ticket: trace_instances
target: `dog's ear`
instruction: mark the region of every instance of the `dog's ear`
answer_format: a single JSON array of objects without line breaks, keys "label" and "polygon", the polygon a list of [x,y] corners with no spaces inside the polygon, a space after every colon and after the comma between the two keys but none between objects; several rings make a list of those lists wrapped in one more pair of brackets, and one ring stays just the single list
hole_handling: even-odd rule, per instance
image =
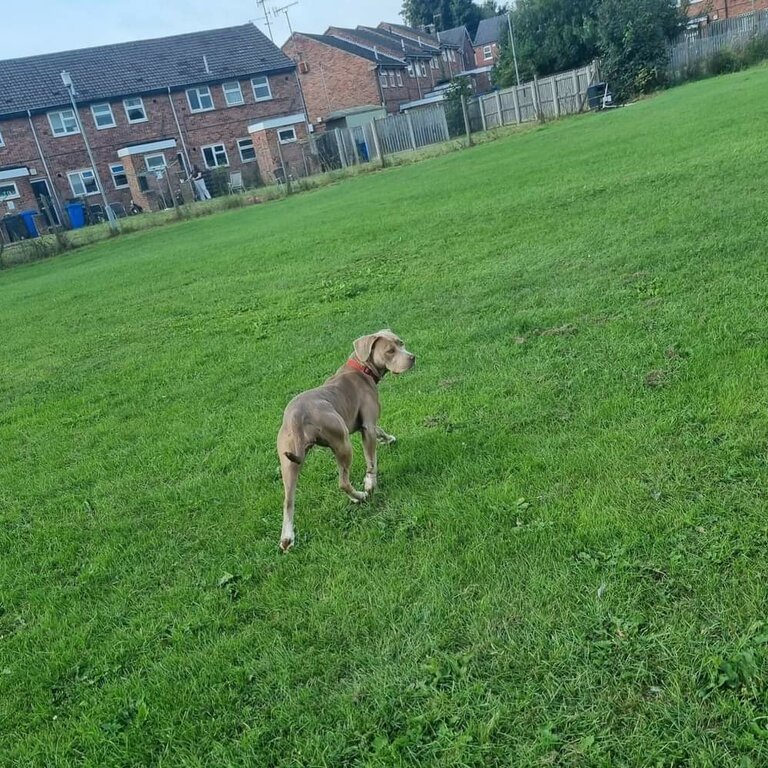
[{"label": "dog's ear", "polygon": [[367,362],[371,355],[373,345],[378,337],[378,334],[373,334],[358,338],[354,343],[354,348],[355,354],[358,360],[363,363]]}]

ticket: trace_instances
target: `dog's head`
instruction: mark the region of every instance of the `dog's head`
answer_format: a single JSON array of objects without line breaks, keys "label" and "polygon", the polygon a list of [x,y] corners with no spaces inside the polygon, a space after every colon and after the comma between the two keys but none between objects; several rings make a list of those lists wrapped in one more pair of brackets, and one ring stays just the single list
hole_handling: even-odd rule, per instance
[{"label": "dog's head", "polygon": [[376,333],[358,338],[354,343],[354,349],[357,359],[364,364],[370,364],[376,370],[381,372],[388,371],[397,374],[407,371],[415,365],[415,356],[406,349],[402,340],[392,331],[387,328]]}]

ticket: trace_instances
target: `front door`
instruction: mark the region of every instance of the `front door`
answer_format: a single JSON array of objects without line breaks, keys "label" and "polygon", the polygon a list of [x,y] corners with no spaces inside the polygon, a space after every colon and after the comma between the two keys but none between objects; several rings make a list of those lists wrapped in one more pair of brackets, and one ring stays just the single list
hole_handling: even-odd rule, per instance
[{"label": "front door", "polygon": [[51,196],[49,185],[47,180],[43,179],[36,179],[30,181],[33,192],[37,201],[41,216],[47,227],[60,226],[60,220]]}]

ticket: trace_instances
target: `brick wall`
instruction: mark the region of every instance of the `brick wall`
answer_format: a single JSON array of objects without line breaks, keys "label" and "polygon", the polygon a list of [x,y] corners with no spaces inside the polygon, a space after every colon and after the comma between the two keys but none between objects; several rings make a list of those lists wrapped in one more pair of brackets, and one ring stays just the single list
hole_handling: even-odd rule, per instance
[{"label": "brick wall", "polygon": [[372,62],[297,33],[283,45],[282,50],[299,65],[299,77],[307,105],[310,121],[315,123],[332,112],[357,106],[382,104],[382,95],[379,88],[376,72],[376,65]]},{"label": "brick wall", "polygon": [[768,9],[768,0],[755,0],[754,3],[750,0],[701,0],[698,2],[691,2],[688,8],[688,15],[691,17],[709,16],[711,20],[720,20],[750,13],[754,10],[763,10]]},{"label": "brick wall", "polygon": [[499,45],[496,43],[490,43],[492,55],[492,59],[486,59],[484,51],[485,46],[481,45],[474,48],[475,54],[475,67],[492,66],[498,60],[500,52]]},{"label": "brick wall", "polygon": [[[201,148],[206,145],[224,144],[230,170],[242,170],[247,180],[256,160],[242,162],[237,143],[238,139],[248,139],[248,125],[267,118],[304,112],[294,71],[269,75],[272,99],[257,101],[249,78],[239,79],[244,105],[227,107],[221,84],[208,85],[215,109],[211,111],[192,113],[185,90],[142,95],[147,118],[144,122],[129,123],[122,99],[110,101],[116,127],[97,129],[90,106],[80,106],[78,113],[96,160],[97,170],[109,202],[120,202],[127,206],[132,195],[131,189],[116,189],[110,170],[112,164],[126,164],[118,156],[118,150],[127,146],[171,138],[176,140],[176,148],[153,154],[163,154],[168,164],[174,163],[186,144],[191,163],[205,168]],[[91,164],[86,153],[82,134],[54,137],[47,113],[33,115],[32,121],[51,173],[50,180],[62,205],[75,196],[67,176],[68,172],[91,168]],[[23,197],[13,201],[19,210],[36,207],[30,180],[47,178],[27,117],[0,118],[0,128],[5,144],[0,150],[0,169],[12,166],[28,166],[37,170],[37,176],[15,180]],[[174,182],[187,173],[177,164],[171,171]],[[138,170],[144,163],[144,157],[133,156],[133,165]],[[89,203],[101,203],[100,194],[87,197]],[[0,203],[0,213],[5,213],[7,205]],[[171,101],[181,128],[180,136]],[[154,206],[156,200],[144,200]]]}]

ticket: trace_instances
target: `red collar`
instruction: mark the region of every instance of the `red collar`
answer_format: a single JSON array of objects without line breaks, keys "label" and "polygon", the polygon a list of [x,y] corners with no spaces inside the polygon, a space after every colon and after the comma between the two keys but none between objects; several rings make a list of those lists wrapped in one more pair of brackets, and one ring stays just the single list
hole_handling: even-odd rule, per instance
[{"label": "red collar", "polygon": [[372,378],[375,383],[380,383],[382,376],[372,369],[353,358],[350,358],[346,364],[355,369]]}]

